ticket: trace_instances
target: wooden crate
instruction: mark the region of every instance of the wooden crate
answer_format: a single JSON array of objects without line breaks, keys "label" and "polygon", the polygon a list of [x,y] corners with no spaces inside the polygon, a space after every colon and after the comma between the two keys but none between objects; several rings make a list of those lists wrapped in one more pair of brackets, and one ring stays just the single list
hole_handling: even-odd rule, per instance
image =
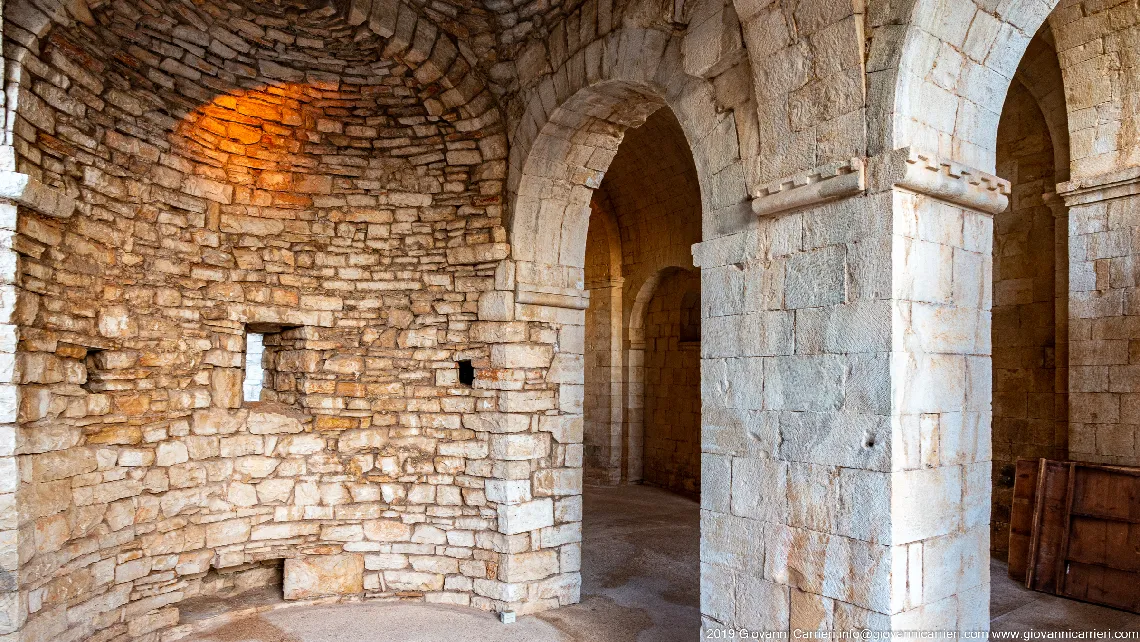
[{"label": "wooden crate", "polygon": [[1009,575],[1031,589],[1140,613],[1140,468],[1042,460],[1018,460],[1011,519]]}]

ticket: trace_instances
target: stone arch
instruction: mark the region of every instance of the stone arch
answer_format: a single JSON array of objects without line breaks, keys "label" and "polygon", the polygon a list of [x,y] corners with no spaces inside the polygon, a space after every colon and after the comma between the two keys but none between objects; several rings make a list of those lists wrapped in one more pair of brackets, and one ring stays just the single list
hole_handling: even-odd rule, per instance
[{"label": "stone arch", "polygon": [[912,147],[989,172],[994,170],[997,123],[1008,86],[1030,41],[1057,4],[1057,0],[1019,3],[1015,9],[994,13],[969,2],[939,2],[935,0],[917,0],[911,11],[911,20],[897,53],[896,76],[881,98],[889,104],[890,124],[878,133],[885,138],[882,150]]},{"label": "stone arch", "polygon": [[1018,82],[1032,95],[1044,117],[1054,149],[1055,183],[1068,181],[1070,174],[1070,164],[1068,114],[1065,97],[1065,89],[1052,27],[1047,23],[1042,25],[1029,44],[1014,76],[1014,81]]},{"label": "stone arch", "polygon": [[627,25],[574,53],[552,74],[543,77],[520,97],[526,108],[512,136],[507,187],[510,203],[509,225],[513,259],[519,262],[517,288],[521,294],[529,285],[530,262],[553,268],[537,269],[554,281],[539,286],[568,293],[578,287],[584,228],[582,221],[592,191],[598,187],[626,129],[639,125],[658,108],[668,104],[676,114],[693,153],[701,189],[707,237],[729,233],[747,225],[746,188],[732,112],[717,113],[711,83],[682,72],[679,43],[663,31]]},{"label": "stone arch", "polygon": [[[523,493],[508,497],[499,508],[499,531],[510,536],[547,525],[567,538],[531,542],[529,551],[501,555],[500,568],[511,567],[513,561],[548,555],[560,546],[574,549],[574,558],[580,558],[581,548],[584,310],[588,307],[583,272],[590,203],[628,128],[639,125],[658,109],[668,105],[676,115],[694,159],[700,189],[704,239],[728,235],[754,223],[750,215],[733,111],[718,112],[711,82],[684,74],[679,41],[670,27],[647,28],[628,23],[611,28],[608,17],[597,22],[599,36],[568,38],[564,31],[520,55],[521,117],[512,125],[507,184],[511,254],[496,273],[496,290],[479,297],[479,322],[508,324],[526,322],[532,344],[526,349],[549,356],[542,388],[520,390],[503,381],[498,406],[485,413],[488,422],[504,422],[508,413],[547,411],[526,435],[502,435],[502,440],[550,439],[552,456],[533,471],[531,487],[541,490],[541,497]],[[581,579],[577,568],[563,568],[555,573],[504,586],[520,596],[530,585],[548,595],[552,584],[563,590],[546,601],[551,605],[577,602]],[[493,346],[492,367],[518,368],[507,354],[523,354],[523,346]],[[515,610],[547,609],[541,600],[525,599]],[[505,357],[496,362],[496,349]]]}]

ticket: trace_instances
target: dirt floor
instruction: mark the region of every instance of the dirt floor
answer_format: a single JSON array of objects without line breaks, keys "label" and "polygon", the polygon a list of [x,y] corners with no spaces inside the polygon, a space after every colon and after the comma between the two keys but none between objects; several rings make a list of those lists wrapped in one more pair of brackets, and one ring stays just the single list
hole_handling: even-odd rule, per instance
[{"label": "dirt floor", "polygon": [[[183,622],[213,627],[209,630],[184,639],[193,642],[436,642],[456,640],[467,642],[666,642],[698,640],[699,629],[699,511],[697,502],[647,486],[585,488],[582,602],[503,625],[494,615],[466,608],[408,603],[361,603],[294,607],[281,600],[279,591],[267,590],[248,593],[232,600],[202,600],[183,607]],[[1025,590],[1007,577],[1005,566],[996,560],[991,563],[991,618],[994,631],[1078,631],[1091,630],[1140,631],[1140,616]],[[262,611],[242,618],[233,615],[254,610]]]}]

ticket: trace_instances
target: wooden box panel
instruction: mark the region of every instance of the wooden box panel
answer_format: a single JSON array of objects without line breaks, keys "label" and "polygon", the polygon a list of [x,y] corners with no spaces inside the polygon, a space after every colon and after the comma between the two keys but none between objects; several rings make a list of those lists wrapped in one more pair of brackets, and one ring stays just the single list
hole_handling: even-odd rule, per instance
[{"label": "wooden box panel", "polygon": [[1009,574],[1032,589],[1133,611],[1140,612],[1140,468],[1042,460],[1021,460],[1017,464],[1011,524]]}]

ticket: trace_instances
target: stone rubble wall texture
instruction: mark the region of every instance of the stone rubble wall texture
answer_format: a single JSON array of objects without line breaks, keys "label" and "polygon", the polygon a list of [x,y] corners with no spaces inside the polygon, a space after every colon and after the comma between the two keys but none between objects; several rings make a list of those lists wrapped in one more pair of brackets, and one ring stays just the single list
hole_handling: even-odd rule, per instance
[{"label": "stone rubble wall texture", "polygon": [[692,497],[700,497],[700,460],[701,446],[700,343],[691,341],[683,342],[681,333],[687,311],[682,306],[692,298],[693,308],[699,315],[700,277],[691,271],[671,270],[656,288],[647,310],[644,329],[645,335],[644,393],[645,397],[643,478],[645,482]]},{"label": "stone rubble wall texture", "polygon": [[[528,458],[549,456],[549,437],[509,442],[477,418],[480,405],[495,404],[495,391],[459,385],[455,360],[466,357],[487,373],[496,331],[475,321],[478,295],[493,287],[495,264],[507,254],[501,215],[506,143],[496,103],[451,38],[402,4],[389,37],[357,31],[334,12],[289,5],[123,2],[97,9],[92,24],[49,25],[48,17],[27,5],[8,11],[5,55],[21,64],[12,133],[18,170],[78,201],[76,216],[61,219],[24,210],[19,224],[21,348],[16,369],[23,388],[16,445],[22,472],[17,492],[20,601],[9,609],[8,631],[22,625],[21,640],[151,639],[178,621],[177,602],[235,584],[214,579],[284,557],[287,595],[354,593],[491,607],[501,599],[500,582],[541,572],[551,563],[501,564],[497,509],[484,482],[501,466],[528,466]],[[242,406],[243,337],[247,324],[278,324],[266,380],[274,403]],[[518,346],[541,364],[543,351]]]},{"label": "stone rubble wall texture", "polygon": [[[588,231],[594,197],[603,190],[615,220],[642,206],[620,196],[623,138],[636,147],[638,126],[672,116],[683,136],[696,180],[669,180],[639,194],[698,194],[699,208],[676,208],[686,224],[663,240],[648,216],[621,227],[622,289],[609,300],[632,344],[622,357],[626,392],[641,392],[634,309],[650,309],[665,266],[701,269],[701,606],[705,627],[986,629],[991,492],[991,346],[995,221],[1011,194],[997,176],[999,119],[1015,76],[1038,104],[1055,149],[1069,149],[1069,174],[1055,168],[1068,212],[1069,310],[1053,320],[1070,333],[1070,451],[1077,458],[1137,462],[1135,243],[1135,9],[1130,2],[1028,0],[810,0],[506,2],[201,2],[13,0],[4,7],[7,127],[0,156],[5,287],[0,298],[0,480],[0,641],[176,640],[181,600],[281,581],[290,600],[317,595],[420,599],[527,613],[579,600],[586,376]],[[266,330],[266,402],[241,403],[243,336],[251,327]],[[1047,17],[1065,91],[1062,110],[1054,72],[1038,64],[1049,52],[1031,41]],[[475,386],[458,383],[458,359],[474,361]],[[632,434],[637,407],[626,393],[621,430]],[[799,209],[764,209],[776,193]]]},{"label": "stone rubble wall texture", "polygon": [[1042,197],[1053,192],[1055,183],[1054,152],[1046,121],[1034,98],[1018,79],[1012,83],[998,133],[997,174],[1012,182],[1010,208],[995,216],[992,329],[993,373],[993,468],[994,496],[991,520],[991,549],[1000,554],[1007,552],[1015,465],[1019,458],[1065,459],[1068,424],[1057,420],[1059,412],[1068,413],[1056,388],[1057,353],[1055,272],[1056,244],[1054,213]]}]

